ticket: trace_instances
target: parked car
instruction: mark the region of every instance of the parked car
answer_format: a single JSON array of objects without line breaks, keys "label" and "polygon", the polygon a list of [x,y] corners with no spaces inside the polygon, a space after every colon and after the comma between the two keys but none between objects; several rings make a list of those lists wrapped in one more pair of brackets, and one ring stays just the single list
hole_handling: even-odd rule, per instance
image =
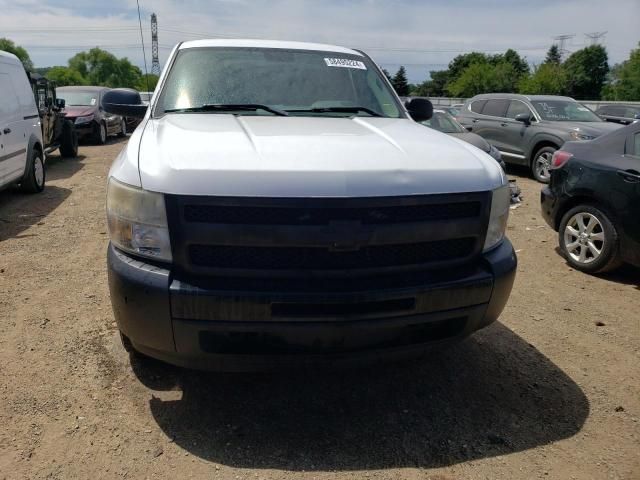
[{"label": "parked car", "polygon": [[78,152],[78,136],[73,122],[67,118],[63,110],[65,106],[64,100],[56,98],[55,85],[46,78],[36,73],[32,73],[29,75],[40,117],[43,137],[44,150],[45,156],[58,149],[62,158],[73,158],[77,156]]},{"label": "parked car", "polygon": [[43,191],[45,184],[45,159],[40,118],[28,77],[20,60],[15,55],[0,50],[0,188],[18,184],[23,191],[30,193],[37,193]]},{"label": "parked car", "polygon": [[56,91],[57,97],[65,101],[65,108],[66,118],[74,122],[79,139],[89,139],[93,142],[101,145],[106,143],[108,136],[113,135],[124,137],[127,132],[127,124],[124,117],[107,113],[102,108],[102,98],[110,89],[106,87],[78,86],[68,86],[66,87],[58,87]]},{"label": "parked car", "polygon": [[554,154],[550,185],[543,189],[541,196],[542,212],[547,223],[559,233],[559,245],[569,264],[580,271],[595,273],[610,270],[626,262],[640,267],[640,123],[636,123],[588,142],[568,142]]},{"label": "parked car", "polygon": [[105,109],[119,115],[145,117],[113,164],[108,180],[107,213],[110,236],[108,259],[110,297],[125,349],[188,367],[246,370],[304,366],[317,361],[337,363],[416,355],[432,345],[464,337],[496,320],[506,303],[515,277],[516,255],[505,235],[510,193],[507,179],[495,161],[480,150],[417,124],[432,116],[432,104],[426,99],[412,99],[404,107],[379,68],[366,54],[347,48],[315,44],[250,40],[200,40],[181,43],[172,53],[160,81],[157,102],[149,109],[141,104],[139,94],[115,90],[104,95]]},{"label": "parked car", "polygon": [[548,184],[552,156],[555,151],[560,148],[565,141],[580,140],[590,140],[621,126],[605,122],[588,108],[569,97],[507,94],[486,94],[475,96],[467,101],[457,118],[462,125],[476,133],[498,148],[505,162],[529,166],[535,180]]},{"label": "parked car", "polygon": [[435,108],[439,109],[445,112],[454,117],[456,117],[459,113],[462,107],[462,106],[453,105],[449,106],[436,105]]},{"label": "parked car", "polygon": [[471,144],[492,156],[501,166],[504,170],[506,167],[498,150],[477,134],[468,131],[454,119],[451,115],[440,109],[434,109],[432,118],[421,122],[424,125],[451,136]]},{"label": "parked car", "polygon": [[609,122],[613,122],[627,125],[640,120],[640,106],[613,104],[615,105],[607,105],[599,107],[595,112],[598,115],[603,119]]}]

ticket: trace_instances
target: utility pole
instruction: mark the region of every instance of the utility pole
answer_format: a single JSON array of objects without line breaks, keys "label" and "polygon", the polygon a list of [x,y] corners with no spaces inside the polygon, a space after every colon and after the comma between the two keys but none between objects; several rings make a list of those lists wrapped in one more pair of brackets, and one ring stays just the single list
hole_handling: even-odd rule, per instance
[{"label": "utility pole", "polygon": [[599,45],[601,44],[600,39],[605,37],[604,36],[609,32],[606,31],[602,32],[597,32],[585,33],[585,36],[588,41],[590,46]]},{"label": "utility pole", "polygon": [[157,17],[154,12],[151,16],[151,23],[152,45],[152,62],[151,73],[159,76],[160,74],[158,39],[158,32]]},{"label": "utility pole", "polygon": [[571,39],[576,36],[574,35],[576,34],[566,34],[562,35],[559,35],[552,38],[555,40],[558,45],[559,52],[561,56],[563,60],[569,52],[570,54],[569,49],[565,48],[567,44],[567,40]]}]

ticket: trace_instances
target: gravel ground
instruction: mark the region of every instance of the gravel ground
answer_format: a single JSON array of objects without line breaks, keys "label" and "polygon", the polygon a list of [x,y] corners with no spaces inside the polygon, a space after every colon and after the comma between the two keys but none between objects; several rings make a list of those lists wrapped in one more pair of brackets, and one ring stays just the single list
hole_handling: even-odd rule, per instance
[{"label": "gravel ground", "polygon": [[556,237],[541,218],[538,205],[539,185],[517,172],[512,172],[525,194],[522,206],[512,212],[508,233],[518,251],[520,263],[514,292],[499,322],[429,360],[374,369],[300,375],[228,375],[185,371],[161,364],[133,365],[119,344],[108,295],[105,262],[107,235],[103,211],[107,169],[124,142],[114,141],[104,147],[82,146],[77,160],[49,159],[47,189],[41,195],[27,196],[8,191],[0,192],[0,424],[0,478],[172,478],[273,479],[277,478],[484,479],[625,479],[640,478],[640,271],[629,267],[608,276],[591,277],[570,269],[556,251]]}]

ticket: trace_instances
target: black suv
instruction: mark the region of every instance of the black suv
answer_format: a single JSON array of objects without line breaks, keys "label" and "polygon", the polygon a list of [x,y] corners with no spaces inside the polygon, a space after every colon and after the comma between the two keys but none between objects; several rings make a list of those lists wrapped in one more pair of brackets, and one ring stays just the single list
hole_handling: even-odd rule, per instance
[{"label": "black suv", "polygon": [[621,126],[605,122],[588,108],[568,97],[552,96],[529,96],[514,94],[486,94],[475,96],[467,101],[457,117],[458,121],[469,130],[480,135],[499,150],[505,162],[529,166],[535,179],[548,184],[553,153],[562,146],[565,141],[580,140],[591,140]]}]

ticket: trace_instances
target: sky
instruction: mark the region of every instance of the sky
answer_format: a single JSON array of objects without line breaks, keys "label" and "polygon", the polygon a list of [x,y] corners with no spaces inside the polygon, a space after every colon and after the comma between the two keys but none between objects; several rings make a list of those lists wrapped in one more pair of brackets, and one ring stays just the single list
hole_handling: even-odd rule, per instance
[{"label": "sky", "polygon": [[[430,70],[443,70],[455,55],[472,51],[495,53],[514,47],[531,64],[540,63],[556,35],[573,34],[566,47],[572,52],[588,44],[585,33],[607,32],[601,42],[608,50],[611,65],[624,60],[640,40],[640,0],[421,0],[139,0],[148,69],[151,65],[150,13],[157,13],[159,30],[159,59],[162,66],[175,43],[200,38],[257,38],[319,42],[341,45],[364,50],[380,65],[393,73],[402,65],[406,67],[410,83],[418,83],[427,78]],[[37,67],[64,65],[75,53],[97,46],[129,59],[144,70],[136,0],[69,1],[55,0],[0,0],[0,37],[7,37],[26,48]]]}]

